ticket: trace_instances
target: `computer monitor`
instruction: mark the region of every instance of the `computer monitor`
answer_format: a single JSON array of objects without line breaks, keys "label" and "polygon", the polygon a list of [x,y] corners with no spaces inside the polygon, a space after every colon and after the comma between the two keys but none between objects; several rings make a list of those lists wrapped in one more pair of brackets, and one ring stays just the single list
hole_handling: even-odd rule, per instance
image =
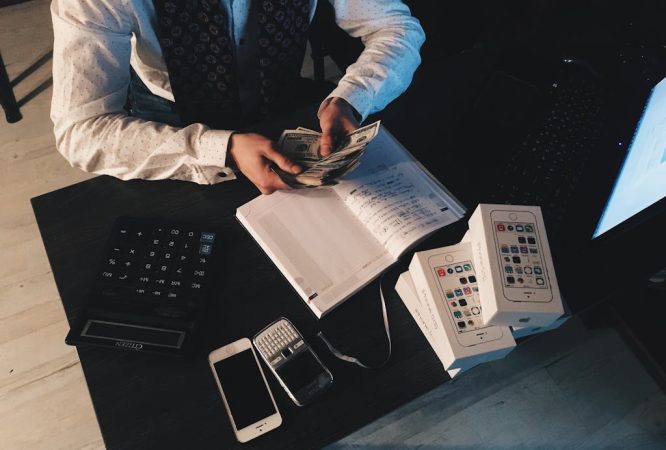
[{"label": "computer monitor", "polygon": [[643,110],[642,116],[636,128],[621,169],[593,235],[596,238],[631,221],[639,222],[642,214],[666,197],[666,78],[654,86]]}]

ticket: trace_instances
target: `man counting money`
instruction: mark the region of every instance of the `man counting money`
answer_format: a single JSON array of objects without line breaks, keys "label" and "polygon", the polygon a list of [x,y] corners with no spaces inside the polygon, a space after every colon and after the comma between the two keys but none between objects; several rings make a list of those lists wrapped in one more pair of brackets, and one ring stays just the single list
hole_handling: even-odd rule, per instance
[{"label": "man counting money", "polygon": [[[177,179],[209,184],[235,179],[233,164],[264,194],[289,187],[273,169],[295,176],[304,170],[278,150],[277,145],[263,135],[233,131],[255,121],[262,120],[295,106],[294,99],[308,97],[307,86],[300,78],[307,36],[318,0],[52,0],[52,15],[54,27],[53,101],[51,113],[58,150],[74,166],[90,172],[126,179]],[[335,10],[335,20],[350,36],[362,38],[365,49],[332,91],[326,95],[317,113],[322,134],[317,138],[321,157],[329,156],[339,138],[355,130],[368,115],[382,109],[406,89],[420,60],[419,50],[425,38],[420,24],[400,0],[330,0]]]}]

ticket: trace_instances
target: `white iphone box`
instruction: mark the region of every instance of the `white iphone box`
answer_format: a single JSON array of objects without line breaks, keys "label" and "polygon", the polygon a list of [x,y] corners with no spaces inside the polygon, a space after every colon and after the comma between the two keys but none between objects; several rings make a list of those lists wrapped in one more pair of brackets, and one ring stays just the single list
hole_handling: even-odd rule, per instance
[{"label": "white iphone box", "polygon": [[464,238],[472,245],[473,260],[478,273],[478,286],[483,314],[483,320],[485,324],[539,327],[547,326],[562,316],[564,312],[548,242],[544,223],[540,208],[535,206],[480,204],[468,220],[469,229]]},{"label": "white iphone box", "polygon": [[[395,286],[396,291],[433,349],[443,365],[450,359],[450,353],[445,350],[433,332],[432,327],[424,317],[426,313],[424,312],[421,304],[416,294],[412,280],[408,270],[401,274],[398,279]],[[468,366],[445,369],[451,378],[453,378],[473,366]]]},{"label": "white iphone box", "polygon": [[426,322],[432,330],[435,344],[440,347],[441,358],[445,368],[468,368],[479,363],[504,357],[516,346],[508,326],[486,326],[482,319],[482,306],[480,302],[475,270],[472,262],[471,247],[467,242],[455,245],[415,253],[409,267],[409,271],[420,306]]},{"label": "white iphone box", "polygon": [[510,328],[515,340],[517,339],[541,333],[559,328],[563,324],[571,317],[571,312],[565,300],[562,297],[562,302],[564,310],[564,314],[547,326],[511,326]]}]

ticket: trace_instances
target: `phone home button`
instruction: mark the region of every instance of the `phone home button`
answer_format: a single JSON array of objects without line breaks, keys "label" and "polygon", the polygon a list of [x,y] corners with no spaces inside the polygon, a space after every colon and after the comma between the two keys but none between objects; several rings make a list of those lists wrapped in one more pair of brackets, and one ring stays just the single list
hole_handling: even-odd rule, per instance
[{"label": "phone home button", "polygon": [[449,262],[453,262],[454,259],[453,256],[449,255],[446,255],[445,258],[446,261]]}]

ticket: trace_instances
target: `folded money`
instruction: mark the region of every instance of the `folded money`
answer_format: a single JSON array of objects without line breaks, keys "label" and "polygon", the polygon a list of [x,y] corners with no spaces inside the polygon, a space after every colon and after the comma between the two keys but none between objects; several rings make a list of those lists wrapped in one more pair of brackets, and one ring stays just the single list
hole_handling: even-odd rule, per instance
[{"label": "folded money", "polygon": [[289,174],[276,167],[272,168],[288,185],[295,188],[316,187],[336,184],[336,179],[348,173],[359,165],[363,152],[367,146],[377,134],[381,123],[378,121],[360,128],[348,134],[341,139],[329,156],[322,158],[319,152],[319,141],[322,134],[300,126],[295,130],[285,130],[278,141],[278,148],[294,162],[305,169],[298,175]]}]

